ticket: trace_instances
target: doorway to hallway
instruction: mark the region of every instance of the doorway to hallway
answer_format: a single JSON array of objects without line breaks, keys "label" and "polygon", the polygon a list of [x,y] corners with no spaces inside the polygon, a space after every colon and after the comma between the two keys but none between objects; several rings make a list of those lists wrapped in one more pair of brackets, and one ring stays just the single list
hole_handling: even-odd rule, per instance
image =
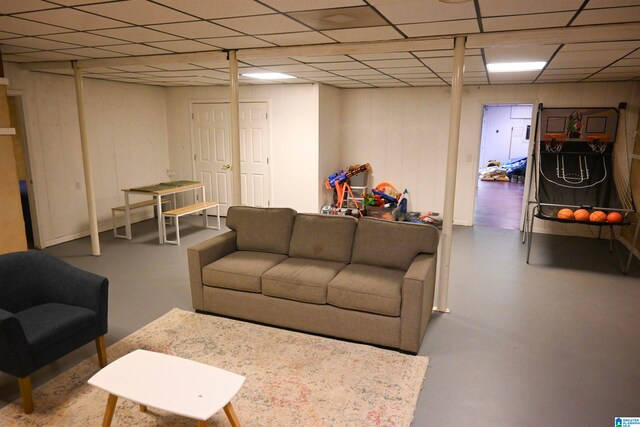
[{"label": "doorway to hallway", "polygon": [[531,121],[533,109],[531,104],[501,104],[497,105],[484,105],[483,110],[483,118],[475,202],[474,213],[474,225],[508,229],[520,229],[526,166],[531,134]]}]

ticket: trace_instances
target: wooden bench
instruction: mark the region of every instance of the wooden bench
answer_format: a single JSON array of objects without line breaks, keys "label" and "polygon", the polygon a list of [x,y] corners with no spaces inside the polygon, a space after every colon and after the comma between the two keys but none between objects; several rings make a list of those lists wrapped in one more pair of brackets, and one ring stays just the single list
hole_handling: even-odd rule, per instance
[{"label": "wooden bench", "polygon": [[[118,234],[117,229],[118,227],[116,223],[116,212],[121,212],[125,213],[126,209],[126,205],[111,208],[112,212],[112,217],[114,237],[121,238],[129,239],[132,237],[125,234]],[[130,211],[136,209],[151,206],[156,206],[156,201],[154,199],[147,200],[130,204],[129,209]],[[162,199],[161,202],[163,204],[168,203],[170,208],[172,207],[172,203],[170,199]],[[126,217],[125,219],[125,229],[126,227]]]},{"label": "wooden bench", "polygon": [[[185,206],[164,212],[163,213],[163,237],[165,243],[180,245],[179,222],[179,217],[199,212],[203,212],[203,224],[204,228],[207,228],[220,230],[220,207],[218,202],[202,202]],[[176,240],[167,240],[166,223],[165,218],[175,218],[176,236]],[[207,210],[214,207],[217,207],[217,228],[208,225],[208,219]]]}]

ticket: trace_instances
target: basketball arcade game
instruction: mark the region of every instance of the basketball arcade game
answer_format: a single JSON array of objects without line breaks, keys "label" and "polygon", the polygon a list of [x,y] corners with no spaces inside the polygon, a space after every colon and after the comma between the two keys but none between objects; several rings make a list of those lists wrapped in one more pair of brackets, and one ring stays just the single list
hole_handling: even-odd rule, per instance
[{"label": "basketball arcade game", "polygon": [[[630,226],[629,213],[634,211],[628,174],[614,173],[616,168],[615,156],[626,151],[624,129],[618,133],[619,115],[625,115],[626,103],[621,103],[618,108],[545,108],[539,103],[536,124],[536,132],[532,157],[531,190],[526,210],[523,243],[528,240],[526,263],[529,263],[533,226],[535,219],[550,221],[588,225],[598,227],[598,238],[601,237],[602,227],[610,227],[609,247],[613,252],[614,226]],[[621,214],[621,221],[612,222],[590,219],[568,219],[563,215],[558,215],[560,210],[572,212],[572,208],[592,212],[597,215],[617,212]],[[626,265],[621,265],[623,273],[627,273],[633,256],[630,251]],[[638,234],[638,223],[635,230],[633,246]],[[621,146],[614,152],[615,145]]]}]

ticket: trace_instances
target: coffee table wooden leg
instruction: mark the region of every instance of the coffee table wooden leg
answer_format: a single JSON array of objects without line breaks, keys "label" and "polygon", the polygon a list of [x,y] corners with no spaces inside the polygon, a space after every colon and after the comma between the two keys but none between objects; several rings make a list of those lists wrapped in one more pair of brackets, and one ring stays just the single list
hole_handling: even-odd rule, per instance
[{"label": "coffee table wooden leg", "polygon": [[140,404],[139,407],[141,412],[146,412],[147,410],[147,406],[145,405]]},{"label": "coffee table wooden leg", "polygon": [[110,393],[109,395],[105,412],[102,427],[110,427],[113,417],[118,397]]},{"label": "coffee table wooden leg", "polygon": [[206,420],[198,420],[198,427],[207,427],[208,425]]},{"label": "coffee table wooden leg", "polygon": [[241,427],[239,420],[232,406],[231,402],[230,402],[225,405],[223,409],[229,420],[232,427]]}]

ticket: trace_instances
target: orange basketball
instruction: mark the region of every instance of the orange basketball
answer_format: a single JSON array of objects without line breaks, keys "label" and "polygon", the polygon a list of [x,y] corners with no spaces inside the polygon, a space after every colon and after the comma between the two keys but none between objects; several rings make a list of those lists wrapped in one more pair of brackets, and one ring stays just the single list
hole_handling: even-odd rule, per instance
[{"label": "orange basketball", "polygon": [[607,220],[607,216],[604,212],[600,211],[595,211],[590,215],[589,220],[591,222],[604,222]]},{"label": "orange basketball", "polygon": [[589,221],[590,216],[588,211],[584,209],[579,209],[574,212],[574,219],[578,221]]},{"label": "orange basketball", "polygon": [[615,212],[610,212],[607,216],[607,222],[616,223],[621,223],[623,220],[623,218],[622,215],[618,212],[613,211]]},{"label": "orange basketball", "polygon": [[557,217],[559,219],[573,220],[574,218],[574,211],[568,208],[563,208],[558,212]]}]

